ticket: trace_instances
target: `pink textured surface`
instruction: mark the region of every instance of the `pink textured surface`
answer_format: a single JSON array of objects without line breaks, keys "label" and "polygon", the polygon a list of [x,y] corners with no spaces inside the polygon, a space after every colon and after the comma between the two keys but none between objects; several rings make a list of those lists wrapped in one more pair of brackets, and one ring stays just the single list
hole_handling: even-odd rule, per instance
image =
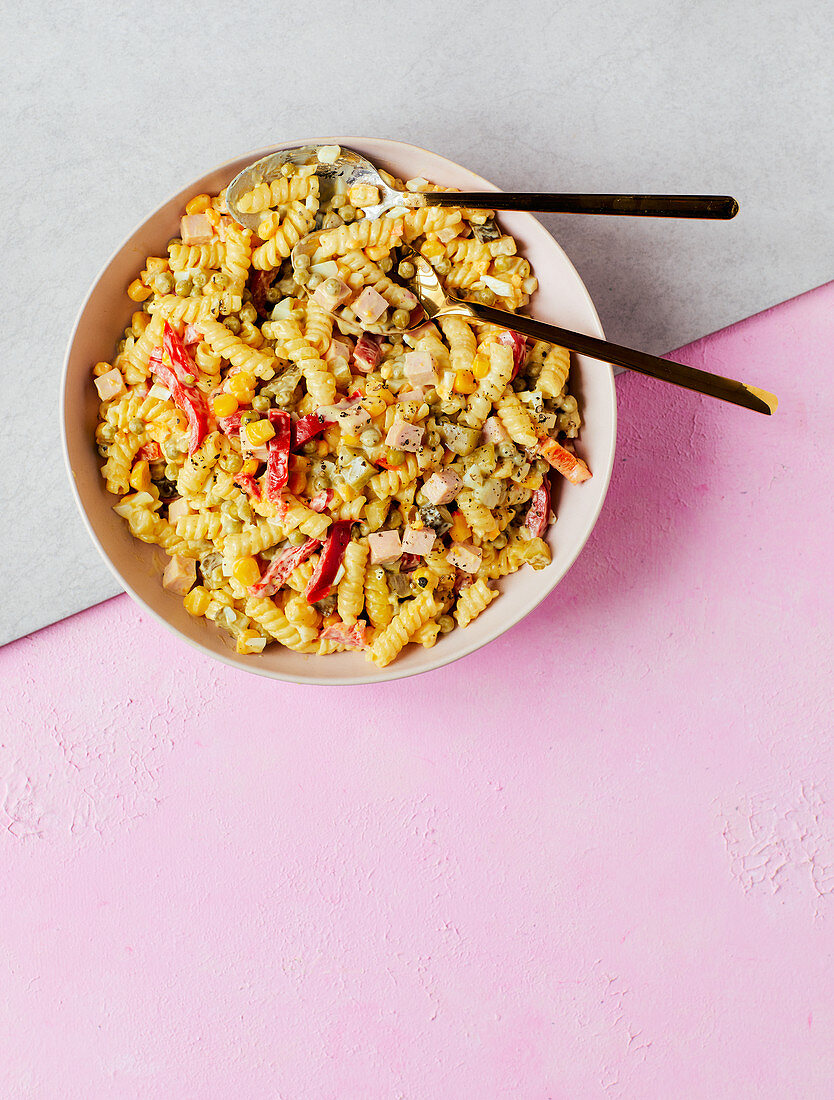
[{"label": "pink textured surface", "polygon": [[834,1093],[834,792],[832,788],[831,383],[834,283],[684,349],[685,361],[772,387],[783,403],[772,421],[634,377],[620,379],[620,446],[609,499],[590,544],[563,583],[530,618],[490,646],[445,671],[373,687],[322,691],[248,677],[195,655],[122,597],[7,647],[1,654],[0,751],[0,1096],[17,1097],[352,1098],[829,1097]]}]

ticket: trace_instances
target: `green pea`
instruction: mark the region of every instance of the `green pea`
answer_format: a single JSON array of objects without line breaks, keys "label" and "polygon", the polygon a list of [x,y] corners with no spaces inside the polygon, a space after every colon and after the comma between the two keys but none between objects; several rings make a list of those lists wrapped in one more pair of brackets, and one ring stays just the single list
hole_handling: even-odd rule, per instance
[{"label": "green pea", "polygon": [[322,282],[322,276],[317,273],[311,273],[307,282],[309,290],[315,291]]},{"label": "green pea", "polygon": [[493,291],[487,287],[478,287],[474,294],[474,299],[482,304],[489,306],[493,305],[495,303],[496,297]]},{"label": "green pea", "polygon": [[363,431],[360,436],[360,442],[363,448],[368,449],[375,447],[380,442],[381,434],[377,428],[370,427]]},{"label": "green pea", "polygon": [[165,467],[165,477],[171,481],[176,481],[179,475],[179,469],[177,465],[173,463],[168,463]]},{"label": "green pea", "polygon": [[455,625],[454,620],[451,615],[442,615],[438,621],[438,624],[440,628],[440,632],[444,634],[449,632],[454,629]]},{"label": "green pea", "polygon": [[296,546],[301,545],[307,541],[307,536],[297,528],[289,533],[288,538],[289,544]]},{"label": "green pea", "polygon": [[317,453],[317,442],[313,440],[310,440],[303,445],[302,450],[304,454],[308,455],[312,455]]},{"label": "green pea", "polygon": [[395,328],[404,329],[408,327],[410,319],[410,312],[404,309],[396,309],[392,316],[392,322]]},{"label": "green pea", "polygon": [[225,319],[224,324],[232,333],[237,334],[240,332],[241,324],[236,315],[230,315]]},{"label": "green pea", "polygon": [[118,353],[124,352],[126,344],[126,340],[122,339],[117,343],[116,348]]},{"label": "green pea", "polygon": [[106,443],[110,443],[114,440],[116,432],[114,427],[109,424],[104,424],[99,431],[99,436],[102,441]]},{"label": "green pea", "polygon": [[129,430],[133,433],[140,433],[144,431],[145,427],[144,421],[138,418],[134,418],[129,421],[128,426]]},{"label": "green pea", "polygon": [[497,273],[506,273],[510,268],[510,258],[505,255],[499,255],[494,259],[493,264],[494,271]]},{"label": "green pea", "polygon": [[393,261],[390,256],[382,258],[378,263],[378,265],[383,272],[387,274],[391,269],[393,265]]},{"label": "green pea", "polygon": [[311,272],[307,269],[298,269],[295,273],[295,280],[298,285],[303,286],[307,285],[311,280]]},{"label": "green pea", "polygon": [[109,450],[107,446],[103,444],[99,444],[97,447],[97,451],[101,457],[108,457]]},{"label": "green pea", "polygon": [[413,263],[405,260],[399,264],[398,271],[401,278],[408,279],[413,278],[416,273],[416,269]]},{"label": "green pea", "polygon": [[356,218],[356,211],[355,207],[348,203],[340,207],[339,212],[340,215],[345,222],[350,222]]},{"label": "green pea", "polygon": [[161,294],[170,294],[174,287],[174,279],[168,272],[162,272],[155,276],[152,284],[154,289]]},{"label": "green pea", "polygon": [[270,286],[267,290],[265,296],[266,302],[270,304],[276,304],[282,299],[282,293],[279,287],[275,286]]},{"label": "green pea", "polygon": [[395,449],[388,449],[386,457],[388,464],[392,466],[397,467],[401,465],[405,462],[406,456],[403,451]]},{"label": "green pea", "polygon": [[240,421],[241,425],[246,425],[258,421],[260,418],[256,411],[250,411],[241,414]]},{"label": "green pea", "polygon": [[226,462],[226,467],[229,472],[233,474],[237,473],[242,469],[244,460],[243,460],[242,456],[235,452],[231,452],[227,457]]},{"label": "green pea", "polygon": [[443,276],[447,276],[451,271],[451,263],[447,258],[443,257],[436,262],[434,266],[437,273]]},{"label": "green pea", "polygon": [[311,265],[311,260],[310,256],[304,253],[299,253],[294,260],[294,266],[296,271],[309,269]]},{"label": "green pea", "polygon": [[199,289],[205,286],[208,280],[207,276],[203,271],[198,271],[191,278],[193,289]]},{"label": "green pea", "polygon": [[184,298],[191,295],[193,288],[192,279],[186,278],[175,282],[175,291],[177,295]]},{"label": "green pea", "polygon": [[262,394],[258,394],[253,399],[251,404],[253,409],[260,413],[267,412],[271,406],[271,403],[268,397]]},{"label": "green pea", "polygon": [[323,285],[323,290],[329,295],[336,296],[339,294],[341,287],[340,281],[334,277],[326,279]]}]

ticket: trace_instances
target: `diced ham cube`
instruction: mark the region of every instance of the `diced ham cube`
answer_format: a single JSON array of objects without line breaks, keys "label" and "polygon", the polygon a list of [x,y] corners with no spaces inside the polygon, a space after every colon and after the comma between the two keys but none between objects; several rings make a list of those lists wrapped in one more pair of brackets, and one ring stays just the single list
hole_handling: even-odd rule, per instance
[{"label": "diced ham cube", "polygon": [[388,307],[387,301],[376,291],[371,287],[366,287],[352,305],[352,310],[360,320],[367,324],[375,323],[384,313]]},{"label": "diced ham cube", "polygon": [[419,387],[415,389],[401,390],[397,396],[398,403],[416,401],[421,404],[424,400],[426,391],[424,387]]},{"label": "diced ham cube", "polygon": [[402,540],[402,552],[424,557],[431,549],[435,541],[436,533],[432,528],[414,528],[406,526]]},{"label": "diced ham cube", "polygon": [[312,296],[314,300],[326,310],[331,312],[348,299],[352,293],[351,289],[340,279],[333,277],[325,280],[319,285]]},{"label": "diced ham cube", "polygon": [[349,361],[352,353],[351,345],[340,340],[333,339],[330,344],[324,356],[325,361],[329,361],[335,358],[343,358]]},{"label": "diced ham cube", "polygon": [[196,560],[179,555],[173,555],[163,573],[163,587],[177,595],[184,596],[194,584],[196,579]]},{"label": "diced ham cube", "polygon": [[179,497],[169,503],[168,510],[168,521],[174,525],[178,519],[190,514],[190,509],[187,499],[183,497]]},{"label": "diced ham cube", "polygon": [[98,392],[99,396],[102,401],[106,401],[119,396],[124,393],[126,388],[124,382],[123,376],[118,368],[115,367],[94,379],[94,383]]},{"label": "diced ham cube", "polygon": [[485,421],[483,428],[483,439],[485,443],[499,443],[508,441],[509,437],[501,421],[498,417],[492,416]]},{"label": "diced ham cube", "polygon": [[378,363],[381,357],[381,351],[380,342],[371,334],[363,332],[355,346],[353,355],[355,368],[362,373],[369,373]]},{"label": "diced ham cube", "polygon": [[402,451],[415,452],[421,448],[424,431],[422,427],[400,420],[394,420],[386,436],[385,442],[388,447]]},{"label": "diced ham cube", "polygon": [[436,506],[446,504],[453,500],[461,489],[463,483],[461,478],[454,470],[446,469],[431,476],[423,485],[423,492],[430,503]]},{"label": "diced ham cube", "polygon": [[469,543],[454,543],[447,554],[447,561],[457,568],[469,573],[476,573],[480,567],[482,559],[482,551]]},{"label": "diced ham cube", "polygon": [[211,242],[213,235],[213,226],[205,214],[184,215],[181,220],[181,237],[184,244],[189,246],[207,244]]},{"label": "diced ham cube", "polygon": [[375,532],[368,535],[368,542],[370,550],[370,564],[384,564],[395,561],[402,554],[400,532],[389,530],[384,531]]},{"label": "diced ham cube", "polygon": [[407,352],[404,357],[404,372],[409,381],[416,386],[435,386],[438,380],[433,357],[428,351],[420,350]]}]

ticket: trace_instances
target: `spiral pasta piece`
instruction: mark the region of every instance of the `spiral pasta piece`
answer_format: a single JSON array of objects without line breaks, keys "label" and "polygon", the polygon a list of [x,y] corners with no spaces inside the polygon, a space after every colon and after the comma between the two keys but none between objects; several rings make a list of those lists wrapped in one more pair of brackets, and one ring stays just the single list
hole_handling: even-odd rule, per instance
[{"label": "spiral pasta piece", "polygon": [[376,635],[368,653],[369,658],[380,667],[384,667],[391,663],[416,632],[427,622],[440,612],[431,591],[424,591],[414,599],[402,605],[399,612],[386,627]]},{"label": "spiral pasta piece", "polygon": [[440,233],[442,230],[461,226],[462,217],[460,209],[456,208],[430,207],[427,206],[408,210],[404,217],[404,239],[409,242],[420,236]]},{"label": "spiral pasta piece", "polygon": [[450,242],[447,254],[453,266],[451,272],[446,278],[446,285],[453,288],[469,288],[481,279],[488,271],[492,259],[488,246],[473,238]]},{"label": "spiral pasta piece", "polygon": [[385,571],[381,566],[373,566],[366,570],[364,601],[369,620],[374,627],[383,627],[389,624],[393,616],[393,609]]},{"label": "spiral pasta piece", "polygon": [[252,252],[252,266],[258,270],[269,270],[279,266],[290,254],[295,244],[312,230],[315,220],[315,212],[308,209],[303,203],[294,202],[289,208],[283,221],[272,237]]},{"label": "spiral pasta piece", "polygon": [[333,325],[333,317],[314,298],[310,297],[305,304],[306,320],[304,338],[311,345],[322,355],[330,345]]},{"label": "spiral pasta piece", "polygon": [[276,520],[267,520],[262,523],[248,526],[240,532],[227,535],[223,542],[223,554],[230,561],[241,557],[252,556],[270,548],[285,538],[285,532],[283,526]]},{"label": "spiral pasta piece", "polygon": [[352,623],[357,620],[364,607],[364,583],[366,566],[369,554],[368,542],[360,541],[351,541],[346,547],[343,559],[345,573],[338,587],[337,600],[338,613],[345,623]]},{"label": "spiral pasta piece", "polygon": [[266,367],[273,367],[276,363],[273,355],[251,348],[219,321],[211,319],[200,319],[197,326],[214,352],[231,362],[237,369],[250,370],[256,373]]},{"label": "spiral pasta piece", "polygon": [[119,431],[108,449],[107,459],[101,470],[108,491],[115,494],[125,494],[129,487],[129,479],[133,461],[143,442],[143,436],[129,431]]},{"label": "spiral pasta piece", "polygon": [[305,643],[296,627],[290,623],[284,613],[270,597],[249,597],[246,601],[244,608],[244,613],[266,631],[274,640],[291,649],[302,649]]},{"label": "spiral pasta piece", "polygon": [[508,390],[499,400],[497,406],[497,414],[511,440],[519,446],[532,450],[536,448],[538,441],[533,422],[522,402],[514,392]]},{"label": "spiral pasta piece", "polygon": [[442,331],[449,344],[449,356],[451,369],[456,372],[460,370],[470,370],[476,353],[476,339],[474,331],[464,318],[453,316],[447,316],[439,318]]},{"label": "spiral pasta piece", "polygon": [[237,206],[242,213],[259,213],[274,207],[298,201],[305,201],[309,196],[319,197],[319,179],[314,173],[304,176],[279,177],[268,183],[262,183],[242,195],[238,201]]},{"label": "spiral pasta piece", "polygon": [[419,468],[417,456],[410,452],[402,465],[389,470],[385,470],[370,479],[365,488],[366,493],[371,497],[377,499],[394,496],[417,479]]},{"label": "spiral pasta piece", "polygon": [[459,626],[466,627],[499,595],[498,591],[490,589],[482,578],[478,578],[472,584],[461,590],[456,605],[454,616]]},{"label": "spiral pasta piece", "polygon": [[314,258],[316,262],[361,249],[375,247],[389,250],[396,245],[403,235],[403,218],[382,217],[375,220],[365,219],[322,232],[318,238]]},{"label": "spiral pasta piece", "polygon": [[290,596],[284,603],[283,610],[288,622],[296,629],[303,643],[311,642],[318,637],[321,616],[317,609],[308,603],[301,593]]},{"label": "spiral pasta piece", "polygon": [[278,348],[285,357],[300,366],[308,392],[311,396],[316,406],[329,405],[335,401],[336,393],[336,383],[325,362],[314,347],[302,336],[299,324],[293,318],[273,323],[272,330]]},{"label": "spiral pasta piece", "polygon": [[566,386],[570,368],[570,354],[569,350],[555,344],[544,358],[536,387],[544,396],[553,398],[557,397]]},{"label": "spiral pasta piece", "polygon": [[182,323],[191,324],[214,316],[219,311],[221,294],[213,292],[199,297],[181,298],[174,294],[164,296],[156,301],[154,319],[159,316],[176,325]]},{"label": "spiral pasta piece", "polygon": [[218,269],[223,262],[226,248],[220,240],[214,240],[206,244],[190,246],[182,243],[171,244],[168,250],[170,267],[172,271],[177,272],[198,268],[205,269]]},{"label": "spiral pasta piece", "polygon": [[229,281],[228,290],[230,294],[241,296],[247,280],[251,261],[251,250],[250,245],[251,231],[241,227],[234,223],[230,223],[226,228],[226,237],[222,268]]},{"label": "spiral pasta piece", "polygon": [[213,432],[206,436],[199,448],[184,462],[177,479],[177,490],[181,496],[186,496],[199,492],[205,484],[220,453],[220,433]]}]

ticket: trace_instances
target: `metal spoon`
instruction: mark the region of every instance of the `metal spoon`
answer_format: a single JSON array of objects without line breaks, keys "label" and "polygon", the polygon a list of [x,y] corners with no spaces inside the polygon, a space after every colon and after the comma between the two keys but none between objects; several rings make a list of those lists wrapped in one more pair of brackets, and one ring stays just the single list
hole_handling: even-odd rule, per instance
[{"label": "metal spoon", "polygon": [[255,162],[237,175],[227,189],[226,202],[231,216],[245,227],[256,231],[263,214],[241,212],[237,205],[241,196],[261,183],[268,183],[280,176],[284,164],[315,165],[320,184],[321,199],[324,204],[338,191],[345,191],[359,184],[375,187],[380,193],[380,203],[363,209],[367,218],[375,219],[396,208],[440,207],[455,206],[480,209],[713,219],[728,220],[738,213],[738,202],[730,196],[692,196],[470,192],[434,192],[422,193],[396,190],[387,185],[373,164],[353,150],[338,146],[339,153],[331,163],[321,163],[317,158],[323,146],[302,146],[272,154]]},{"label": "metal spoon", "polygon": [[776,411],[778,400],[775,395],[756,387],[645,353],[479,303],[461,299],[445,292],[435,272],[426,259],[406,244],[399,251],[415,266],[415,276],[405,282],[413,292],[431,320],[444,316],[456,315],[496,324],[531,337],[552,342],[576,352],[709,396],[770,416]]}]

